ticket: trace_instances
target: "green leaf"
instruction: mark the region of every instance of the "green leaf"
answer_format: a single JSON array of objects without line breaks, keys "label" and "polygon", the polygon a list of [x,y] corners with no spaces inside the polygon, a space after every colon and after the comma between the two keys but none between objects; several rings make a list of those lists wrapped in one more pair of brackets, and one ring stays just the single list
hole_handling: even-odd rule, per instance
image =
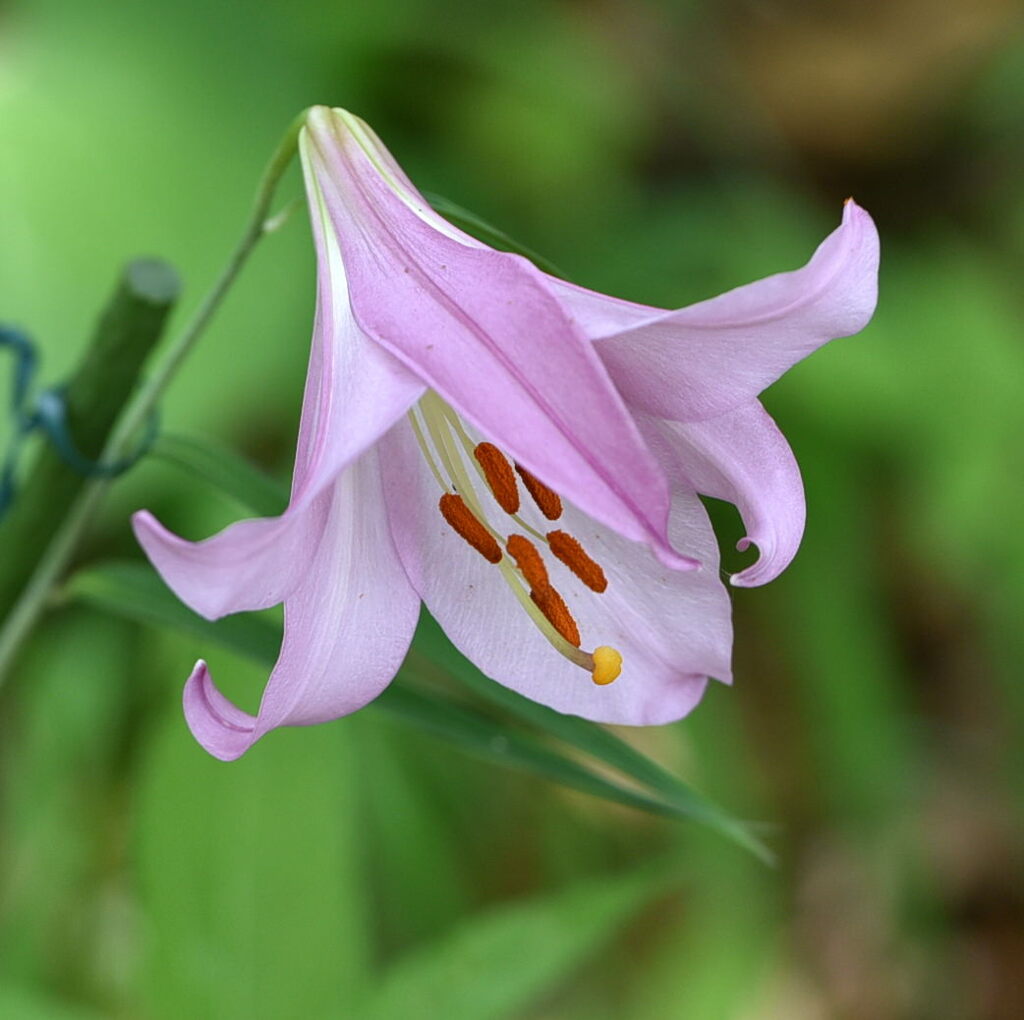
[{"label": "green leaf", "polygon": [[471,212],[443,197],[432,193],[424,193],[434,210],[456,226],[492,247],[501,250],[523,255],[543,271],[564,280],[566,275],[545,258],[513,239],[508,235]]},{"label": "green leaf", "polygon": [[686,814],[670,804],[660,802],[642,793],[631,790],[599,775],[581,764],[554,751],[530,736],[514,730],[433,691],[428,695],[400,683],[393,684],[373,703],[372,707],[434,734],[479,758],[542,777],[576,790],[655,814],[685,818]]},{"label": "green leaf", "polygon": [[[286,731],[227,769],[186,738],[176,698],[162,699],[162,715],[150,717],[143,764],[132,786],[132,875],[140,913],[145,918],[141,996],[146,1020],[353,1017],[364,993],[373,951],[374,905],[365,870],[366,840],[360,802],[365,776],[358,753],[359,734],[370,720],[353,717],[345,725]],[[230,685],[257,681],[262,670],[226,654],[218,663],[218,675]],[[149,655],[171,645],[166,635],[148,635]],[[174,668],[156,667],[162,680],[175,684]]]},{"label": "green leaf", "polygon": [[[70,995],[88,986],[90,976],[123,956],[125,941],[136,929],[115,922],[108,908],[84,893],[96,879],[96,865],[121,821],[109,777],[125,775],[125,749],[117,738],[127,714],[139,710],[139,687],[129,681],[134,660],[131,628],[115,616],[96,618],[82,612],[62,614],[31,639],[18,671],[17,724],[5,730],[0,767],[0,841],[4,863],[0,915],[0,1018],[31,1016],[8,1003],[2,993],[16,989],[51,988]],[[65,976],[59,987],[52,984],[55,973]],[[68,925],[71,916],[78,918],[76,933]]]},{"label": "green leaf", "polygon": [[520,1016],[612,939],[640,909],[669,888],[674,876],[660,866],[582,882],[553,894],[513,903],[469,919],[449,934],[393,965],[374,995],[359,1014],[367,1020],[389,1020],[420,1015],[427,1003],[431,1014],[451,1020],[478,1020]]},{"label": "green leaf", "polygon": [[[475,756],[548,779],[598,797],[663,816],[706,821],[715,816],[715,810],[692,795],[702,812],[622,786],[546,746],[530,735],[509,728],[437,692],[424,693],[405,684],[394,683],[369,707],[441,737]],[[191,612],[175,598],[148,566],[140,563],[113,563],[83,571],[71,579],[64,591],[64,596],[136,621],[161,626],[200,637],[248,657],[270,669],[276,659],[281,637],[277,627],[252,614],[209,622]],[[718,824],[716,828],[754,850],[756,844],[736,822],[736,833]]]},{"label": "green leaf", "polygon": [[529,699],[487,678],[455,649],[432,618],[421,620],[415,647],[428,658],[457,678],[481,697],[499,706],[512,715],[590,755],[657,793],[660,799],[674,806],[681,814],[702,822],[746,847],[767,863],[772,863],[773,855],[745,826],[699,795],[679,779],[605,728],[576,716],[565,715]]},{"label": "green leaf", "polygon": [[288,492],[286,488],[236,453],[197,438],[173,434],[162,434],[155,443],[150,455],[183,469],[228,495],[243,506],[262,516],[278,516],[288,504]]},{"label": "green leaf", "polygon": [[281,639],[280,630],[268,621],[254,614],[233,615],[217,621],[208,621],[194,613],[174,596],[146,564],[135,562],[112,562],[80,572],[73,576],[63,589],[62,596],[73,601],[81,601],[113,614],[139,622],[169,629],[207,640],[268,666],[272,666],[277,656]]}]

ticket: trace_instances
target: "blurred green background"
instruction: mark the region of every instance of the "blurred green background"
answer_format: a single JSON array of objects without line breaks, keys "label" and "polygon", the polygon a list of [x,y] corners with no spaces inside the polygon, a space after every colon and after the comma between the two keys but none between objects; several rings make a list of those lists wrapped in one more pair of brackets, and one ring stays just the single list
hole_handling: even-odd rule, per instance
[{"label": "blurred green background", "polygon": [[[232,766],[207,758],[181,720],[180,687],[201,645],[74,607],[52,613],[0,695],[0,1018],[594,1018],[772,1020],[1024,1017],[1024,785],[1024,442],[1024,43],[1021,6],[1008,0],[732,0],[475,3],[468,0],[82,2],[0,1],[0,319],[30,328],[42,345],[48,382],[70,370],[123,260],[158,253],[179,266],[187,285],[178,325],[209,284],[239,232],[261,167],[294,113],[312,102],[346,106],[369,120],[419,185],[474,210],[549,257],[578,282],[640,301],[677,306],[802,262],[837,221],[848,193],[875,215],[884,242],[880,305],[871,327],[800,364],[765,397],[801,460],[810,508],[805,545],[791,569],[770,588],[736,592],[736,688],[717,687],[682,724],[623,735],[740,815],[766,821],[781,864],[770,870],[714,836],[491,767],[369,712],[320,728],[275,733]],[[164,405],[167,429],[213,436],[286,478],[308,348],[315,274],[308,228],[301,214],[262,246]],[[126,516],[142,504],[193,538],[238,516],[226,499],[168,467],[147,461],[118,485],[82,560],[136,555]],[[226,687],[254,707],[266,673],[206,648]],[[739,533],[735,516],[716,507],[726,550]],[[281,199],[301,191],[293,170]]]}]

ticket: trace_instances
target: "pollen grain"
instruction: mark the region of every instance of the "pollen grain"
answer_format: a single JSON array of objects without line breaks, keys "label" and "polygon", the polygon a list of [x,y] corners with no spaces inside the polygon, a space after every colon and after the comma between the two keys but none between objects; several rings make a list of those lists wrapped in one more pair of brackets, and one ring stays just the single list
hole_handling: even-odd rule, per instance
[{"label": "pollen grain", "polygon": [[482,469],[488,485],[497,502],[505,512],[511,515],[517,513],[520,507],[520,495],[511,464],[504,454],[494,445],[488,442],[480,442],[474,449],[474,456]]},{"label": "pollen grain", "polygon": [[590,589],[599,593],[604,592],[608,585],[607,577],[600,565],[589,556],[575,537],[564,531],[556,530],[548,533],[547,537],[552,553],[562,562]]},{"label": "pollen grain", "polygon": [[554,629],[569,643],[577,648],[581,646],[581,638],[578,626],[561,595],[550,584],[543,587],[531,590],[530,597],[537,606]]},{"label": "pollen grain", "polygon": [[495,539],[464,502],[460,495],[447,493],[439,499],[439,508],[449,526],[492,564],[498,564],[502,558],[502,550]]},{"label": "pollen grain", "polygon": [[530,540],[519,534],[514,534],[508,537],[506,545],[509,553],[531,589],[542,589],[548,587],[550,583],[546,567],[539,552]]},{"label": "pollen grain", "polygon": [[562,515],[562,503],[558,494],[548,487],[518,463],[515,468],[535,503],[547,519],[556,520]]}]

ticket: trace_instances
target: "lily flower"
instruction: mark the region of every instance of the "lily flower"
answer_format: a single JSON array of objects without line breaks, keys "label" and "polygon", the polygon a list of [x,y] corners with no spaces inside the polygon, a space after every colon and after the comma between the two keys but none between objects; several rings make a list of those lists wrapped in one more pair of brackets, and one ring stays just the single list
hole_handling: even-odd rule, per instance
[{"label": "lily flower", "polygon": [[486,247],[436,214],[366,123],[344,110],[313,108],[299,139],[318,262],[316,313],[289,508],[279,517],[239,521],[201,543],[176,538],[144,510],[133,517],[136,536],[159,573],[183,601],[208,619],[285,603],[282,650],[254,717],[217,691],[205,662],[198,662],[184,689],[185,716],[198,741],[218,759],[235,759],[276,726],[320,723],[352,712],[374,699],[398,672],[424,602],[457,648],[491,678],[558,710],[603,722],[644,725],[678,720],[698,704],[710,677],[730,683],[731,619],[715,538],[697,493],[735,502],[761,557],[731,581],[742,586],[766,583],[789,564],[805,524],[803,491],[794,455],[756,396],[791,365],[834,337],[856,333],[869,321],[876,299],[878,240],[869,215],[849,200],[840,225],[803,266],[676,311],[624,302],[550,277],[522,257]]}]

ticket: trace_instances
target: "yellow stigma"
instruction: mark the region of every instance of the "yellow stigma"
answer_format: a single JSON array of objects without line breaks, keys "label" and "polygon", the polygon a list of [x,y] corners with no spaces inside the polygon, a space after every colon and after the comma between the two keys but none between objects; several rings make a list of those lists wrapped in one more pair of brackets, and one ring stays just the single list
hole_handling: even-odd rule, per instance
[{"label": "yellow stigma", "polygon": [[607,646],[598,646],[592,654],[594,665],[592,673],[593,683],[603,686],[612,683],[620,675],[623,661],[621,653],[613,647]]}]

